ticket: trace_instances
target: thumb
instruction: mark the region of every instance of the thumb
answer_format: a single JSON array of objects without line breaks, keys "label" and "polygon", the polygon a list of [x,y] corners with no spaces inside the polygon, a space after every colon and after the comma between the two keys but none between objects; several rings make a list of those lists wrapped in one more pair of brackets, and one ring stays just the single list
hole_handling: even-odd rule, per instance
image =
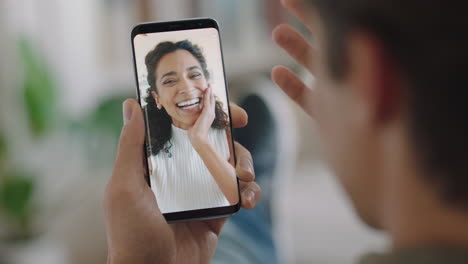
[{"label": "thumb", "polygon": [[145,183],[144,178],[145,171],[144,164],[144,151],[145,127],[141,107],[135,99],[127,99],[123,104],[123,113],[124,125],[120,137],[117,156],[112,177],[125,181]]}]

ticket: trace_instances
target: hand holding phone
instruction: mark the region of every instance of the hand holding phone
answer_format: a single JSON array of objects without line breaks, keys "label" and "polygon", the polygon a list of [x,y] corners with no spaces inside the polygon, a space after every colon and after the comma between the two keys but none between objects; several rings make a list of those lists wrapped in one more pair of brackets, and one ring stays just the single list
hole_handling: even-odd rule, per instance
[{"label": "hand holding phone", "polygon": [[[208,263],[213,256],[217,241],[216,237],[220,232],[227,218],[181,222],[170,224],[166,220],[177,220],[195,218],[220,217],[237,211],[237,204],[229,205],[224,208],[203,208],[187,212],[164,213],[160,209],[160,202],[149,184],[152,170],[146,164],[147,157],[153,154],[150,147],[156,147],[164,157],[170,159],[168,147],[158,142],[145,142],[145,138],[157,136],[156,139],[164,139],[160,124],[165,122],[157,122],[152,126],[147,125],[149,120],[155,120],[148,116],[151,112],[140,105],[143,97],[140,92],[148,88],[145,80],[137,85],[142,88],[138,90],[139,102],[132,99],[125,101],[123,106],[124,122],[114,169],[106,189],[104,201],[108,247],[108,263],[178,263],[182,262],[201,263]],[[227,110],[229,114],[229,128],[225,122],[227,114],[213,94],[210,99],[210,106],[203,110],[191,127],[184,127],[184,122],[190,121],[192,112],[198,112],[200,105],[199,92],[194,88],[186,89],[189,82],[205,84],[201,74],[203,70],[203,65],[197,65],[200,69],[193,68],[188,71],[183,71],[188,67],[182,67],[183,75],[177,75],[173,65],[165,64],[173,69],[160,74],[159,83],[169,89],[164,91],[169,92],[161,97],[154,91],[149,91],[147,98],[154,99],[152,111],[164,110],[173,113],[175,124],[197,132],[193,134],[206,136],[213,126],[209,126],[211,118],[215,126],[229,132],[231,127],[241,127],[247,124],[246,112],[232,103]],[[236,143],[228,142],[231,135],[226,133],[225,143],[230,148],[229,153],[236,153],[239,163],[235,165],[234,177],[238,177],[241,198],[236,197],[243,208],[252,209],[260,199],[261,189],[254,181],[254,171],[251,155],[245,148]],[[198,20],[164,22],[162,27],[156,26],[158,30],[189,27],[201,28],[214,25],[212,21]],[[151,23],[135,28],[132,34],[132,39],[141,31],[154,31],[155,29]],[[224,179],[231,179],[231,189],[234,181],[234,190],[237,196],[237,181],[232,180],[234,176],[214,173]],[[178,98],[173,105],[167,104],[167,98]],[[173,128],[172,119],[165,115],[166,121],[170,120],[168,128]],[[169,93],[176,97],[163,97]],[[141,49],[134,49],[135,54]],[[206,155],[211,158],[217,155]],[[147,49],[151,50],[154,43]],[[151,127],[156,129],[148,132]],[[178,118],[177,113],[183,114]],[[219,135],[224,131],[218,130]],[[165,137],[166,142],[171,138]],[[181,120],[182,124],[176,122]],[[144,62],[142,67],[146,67]]]},{"label": "hand holding phone", "polygon": [[[183,261],[194,263],[208,263],[213,255],[218,240],[213,238],[219,234],[227,218],[222,218],[199,221],[192,221],[169,224],[159,210],[155,197],[145,178],[144,156],[143,149],[145,134],[145,126],[142,111],[139,104],[134,99],[129,99],[124,104],[124,114],[125,124],[122,130],[115,166],[105,192],[104,203],[108,249],[108,263],[175,263]],[[250,153],[236,142],[235,146],[237,155],[241,163],[236,166],[236,173],[240,181],[243,208],[252,209],[260,198],[261,192],[259,186],[255,183]],[[232,123],[233,127],[241,127],[246,125],[247,117],[244,110],[231,103]],[[193,259],[197,255],[197,260]]]}]

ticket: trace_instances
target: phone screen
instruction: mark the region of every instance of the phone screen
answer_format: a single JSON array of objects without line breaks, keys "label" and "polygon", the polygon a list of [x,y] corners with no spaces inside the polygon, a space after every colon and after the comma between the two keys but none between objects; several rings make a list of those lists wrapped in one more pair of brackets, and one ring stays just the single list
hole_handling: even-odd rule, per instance
[{"label": "phone screen", "polygon": [[146,123],[146,151],[150,186],[156,197],[160,211],[165,214],[213,208],[230,207],[239,204],[238,183],[234,168],[235,157],[231,132],[231,122],[218,28],[208,27],[204,28],[171,31],[142,33],[133,36],[134,55],[140,100]]}]

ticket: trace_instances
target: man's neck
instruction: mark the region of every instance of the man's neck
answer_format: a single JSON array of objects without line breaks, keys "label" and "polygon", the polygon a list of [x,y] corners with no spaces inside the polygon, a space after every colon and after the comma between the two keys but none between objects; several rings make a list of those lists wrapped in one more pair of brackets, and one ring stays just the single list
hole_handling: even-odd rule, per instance
[{"label": "man's neck", "polygon": [[435,183],[431,182],[429,177],[423,173],[414,156],[409,149],[412,144],[395,140],[390,140],[387,150],[389,154],[384,170],[386,182],[382,183],[385,188],[381,216],[381,223],[390,236],[394,249],[421,247],[445,246],[457,248],[468,248],[468,209],[443,201]]},{"label": "man's neck", "polygon": [[402,171],[398,178],[403,179],[400,184],[396,184],[393,188],[398,188],[393,193],[393,197],[389,198],[385,219],[384,226],[391,236],[393,247],[397,249],[400,248],[434,246],[444,246],[468,248],[468,210],[443,201],[433,184],[427,184],[425,175],[411,174],[404,174]]}]

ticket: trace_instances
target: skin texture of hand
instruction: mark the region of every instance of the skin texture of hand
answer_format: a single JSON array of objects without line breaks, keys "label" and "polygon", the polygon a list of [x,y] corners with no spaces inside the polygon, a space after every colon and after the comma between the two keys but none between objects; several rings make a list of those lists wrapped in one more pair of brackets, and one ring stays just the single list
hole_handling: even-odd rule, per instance
[{"label": "skin texture of hand", "polygon": [[188,135],[191,142],[196,149],[198,145],[210,143],[208,141],[208,132],[215,118],[215,107],[216,101],[210,85],[205,90],[203,95],[202,104],[203,108],[197,120],[193,126],[188,130]]},{"label": "skin texture of hand", "polygon": [[[314,73],[314,69],[312,61],[315,55],[314,47],[296,30],[292,27],[285,24],[280,24],[273,31],[273,40],[299,63],[307,69],[310,73]],[[313,117],[313,105],[314,91],[308,87],[290,70],[283,66],[275,66],[272,71],[272,80],[292,99],[310,116]],[[306,23],[308,19],[307,14],[308,10],[309,10],[303,0],[281,0],[282,5],[299,19],[311,31],[310,26]]]},{"label": "skin texture of hand", "polygon": [[[134,99],[129,99],[124,102],[124,126],[121,134],[118,153],[112,175],[105,192],[104,203],[108,248],[108,263],[209,263],[215,251],[218,237],[227,218],[184,222],[168,224],[159,210],[155,196],[145,180],[144,155],[144,145],[145,129],[142,111],[140,106]],[[242,207],[252,209],[260,198],[261,192],[260,188],[254,181],[253,167],[245,167],[245,164],[252,164],[250,153],[240,145],[236,143],[235,148],[237,156],[240,161],[236,168],[236,173],[240,181],[242,201]],[[241,127],[247,124],[247,114],[240,108],[231,103],[232,122],[234,127]]]}]

